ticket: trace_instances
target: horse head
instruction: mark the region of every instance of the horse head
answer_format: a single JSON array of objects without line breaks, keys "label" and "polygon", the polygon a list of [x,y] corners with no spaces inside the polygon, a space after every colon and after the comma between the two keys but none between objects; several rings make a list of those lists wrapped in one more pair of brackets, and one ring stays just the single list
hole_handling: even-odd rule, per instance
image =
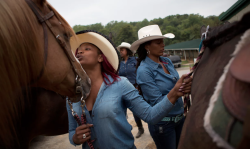
[{"label": "horse head", "polygon": [[86,98],[90,91],[90,80],[71,50],[69,41],[70,37],[74,38],[75,34],[71,27],[61,15],[45,0],[0,0],[0,7],[0,71],[1,75],[0,80],[0,94],[1,98],[0,111],[0,126],[1,130],[0,139],[0,144],[1,148],[7,144],[11,145],[15,138],[15,123],[19,114],[24,110],[24,105],[28,103],[20,96],[23,88],[27,88],[30,86],[41,87],[53,91],[62,95],[71,97],[75,99],[80,99],[79,96]]}]

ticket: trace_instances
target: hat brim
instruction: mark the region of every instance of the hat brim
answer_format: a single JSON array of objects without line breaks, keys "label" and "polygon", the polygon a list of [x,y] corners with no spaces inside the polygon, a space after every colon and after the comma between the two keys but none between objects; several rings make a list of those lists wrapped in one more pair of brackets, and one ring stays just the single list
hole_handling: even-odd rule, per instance
[{"label": "hat brim", "polygon": [[83,33],[80,33],[76,35],[76,40],[75,38],[71,38],[70,40],[71,48],[74,54],[77,49],[82,43],[89,43],[93,44],[98,47],[107,58],[107,59],[112,66],[117,71],[119,67],[119,59],[118,54],[116,51],[116,49],[106,38],[99,34],[94,32],[87,32]]},{"label": "hat brim", "polygon": [[148,41],[154,40],[157,39],[161,39],[170,38],[163,35],[154,35],[156,36],[151,36],[145,37],[134,42],[132,44],[130,48],[131,51],[133,51],[133,53],[137,53],[136,52],[140,45]]},{"label": "hat brim", "polygon": [[117,51],[118,49],[119,53],[121,48],[125,48],[129,49],[132,53],[134,53],[130,48],[129,46],[125,46],[121,45],[117,47]]}]

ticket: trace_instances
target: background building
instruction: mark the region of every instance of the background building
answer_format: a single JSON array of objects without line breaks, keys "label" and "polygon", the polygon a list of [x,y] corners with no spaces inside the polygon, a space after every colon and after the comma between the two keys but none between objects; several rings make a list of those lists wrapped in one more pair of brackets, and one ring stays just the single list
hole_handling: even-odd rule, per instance
[{"label": "background building", "polygon": [[226,21],[230,22],[230,23],[235,21],[239,21],[245,13],[250,12],[250,0],[238,0],[235,4],[230,7],[227,11],[220,15],[219,19],[224,22]]},{"label": "background building", "polygon": [[178,55],[182,58],[180,59],[187,60],[193,60],[198,57],[199,47],[201,40],[202,39],[194,39],[194,40],[182,42],[170,45],[164,47],[165,51],[168,55]]}]

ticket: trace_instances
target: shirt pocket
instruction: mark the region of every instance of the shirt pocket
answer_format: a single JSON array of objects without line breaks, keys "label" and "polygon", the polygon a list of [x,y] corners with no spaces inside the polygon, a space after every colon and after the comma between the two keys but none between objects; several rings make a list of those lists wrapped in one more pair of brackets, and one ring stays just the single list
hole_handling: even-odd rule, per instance
[{"label": "shirt pocket", "polygon": [[127,70],[130,74],[131,73],[136,73],[136,64],[134,63],[130,63],[129,65],[128,63]]},{"label": "shirt pocket", "polygon": [[137,67],[136,66],[136,64],[134,63],[130,63],[129,62],[128,67],[133,68]]},{"label": "shirt pocket", "polygon": [[110,97],[105,97],[101,99],[101,101],[97,107],[96,109],[96,113],[97,117],[102,119],[105,118],[111,118],[116,117],[116,116],[118,112],[118,98],[117,96],[113,97],[115,96],[108,96]]}]

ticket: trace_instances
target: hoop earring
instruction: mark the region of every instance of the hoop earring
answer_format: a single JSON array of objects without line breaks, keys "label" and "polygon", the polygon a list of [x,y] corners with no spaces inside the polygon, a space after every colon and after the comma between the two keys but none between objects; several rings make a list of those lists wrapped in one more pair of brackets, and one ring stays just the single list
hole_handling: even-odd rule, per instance
[{"label": "hoop earring", "polygon": [[150,51],[148,49],[147,54],[150,54]]}]

